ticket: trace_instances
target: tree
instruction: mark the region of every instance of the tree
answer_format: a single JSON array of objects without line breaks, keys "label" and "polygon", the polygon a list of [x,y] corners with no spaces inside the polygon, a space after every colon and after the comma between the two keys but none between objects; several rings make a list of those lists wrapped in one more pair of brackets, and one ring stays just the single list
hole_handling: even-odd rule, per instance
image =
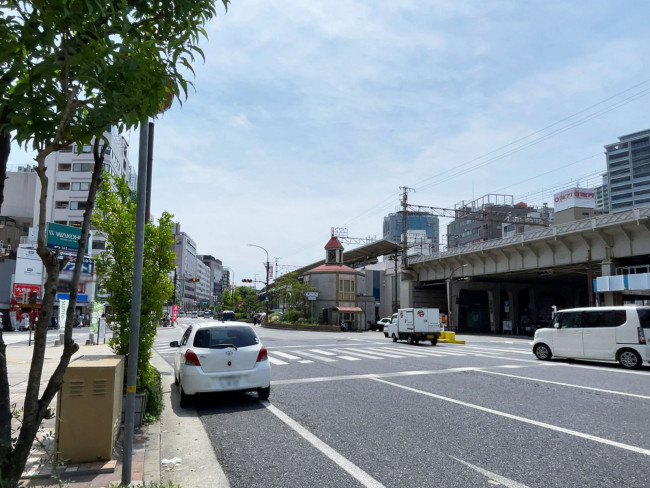
[{"label": "tree", "polygon": [[242,305],[246,314],[251,314],[257,312],[261,308],[260,304],[260,300],[256,290],[254,288],[244,287],[239,287],[238,290],[241,296]]},{"label": "tree", "polygon": [[[130,316],[132,300],[132,272],[134,264],[135,242],[136,201],[132,196],[124,177],[109,177],[102,182],[92,220],[93,224],[107,239],[106,248],[96,259],[96,266],[99,288],[108,295],[108,300],[115,314],[115,324],[110,344],[116,354],[127,356],[129,351],[130,327]],[[169,277],[174,268],[175,255],[172,249],[174,241],[172,215],[164,211],[156,226],[152,221],[145,224],[145,236],[141,310],[140,319],[140,337],[138,349],[138,387],[148,384],[148,364],[150,359],[158,321],[163,318],[163,304],[173,295],[173,284]]]},{"label": "tree", "polygon": [[[3,74],[0,78],[0,178],[4,178],[9,150],[3,144],[11,133],[17,142],[37,152],[35,169],[41,184],[39,206],[37,251],[44,264],[47,275],[39,318],[34,335],[34,345],[19,435],[12,439],[7,367],[4,342],[0,331],[0,477],[5,486],[16,486],[23,470],[39,427],[56,392],[60,389],[65,371],[77,347],[72,338],[72,323],[77,295],[77,289],[96,193],[100,182],[104,153],[104,128],[115,124],[119,130],[131,129],[157,114],[170,96],[187,96],[188,82],[181,71],[188,70],[191,74],[195,55],[203,55],[198,46],[199,38],[205,35],[204,24],[216,15],[215,3],[210,0],[114,0],[48,1],[0,0],[0,70]],[[47,247],[45,216],[48,182],[45,160],[50,153],[73,144],[93,144],[94,166],[71,285],[69,309],[65,324],[63,350],[58,364],[39,399],[47,332],[58,284],[60,256]],[[229,0],[221,0],[226,8]]]},{"label": "tree", "polygon": [[270,290],[271,297],[275,303],[284,305],[288,309],[299,310],[303,312],[307,312],[309,307],[309,302],[305,295],[305,292],[312,291],[318,291],[318,289],[308,284],[304,284],[299,281],[296,273],[292,272],[284,275],[276,279]]}]

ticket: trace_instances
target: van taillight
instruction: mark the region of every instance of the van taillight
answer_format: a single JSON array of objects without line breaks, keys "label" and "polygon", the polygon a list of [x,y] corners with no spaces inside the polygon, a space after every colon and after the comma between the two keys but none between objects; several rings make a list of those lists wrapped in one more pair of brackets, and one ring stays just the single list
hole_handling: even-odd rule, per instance
[{"label": "van taillight", "polygon": [[196,354],[191,349],[186,350],[184,357],[185,359],[185,365],[189,365],[200,366],[200,363],[198,358]]},{"label": "van taillight", "polygon": [[642,327],[638,327],[638,330],[639,344],[646,344],[646,340],[644,330]]},{"label": "van taillight", "polygon": [[267,360],[268,357],[266,348],[263,346],[262,346],[258,354],[258,356],[256,362]]}]

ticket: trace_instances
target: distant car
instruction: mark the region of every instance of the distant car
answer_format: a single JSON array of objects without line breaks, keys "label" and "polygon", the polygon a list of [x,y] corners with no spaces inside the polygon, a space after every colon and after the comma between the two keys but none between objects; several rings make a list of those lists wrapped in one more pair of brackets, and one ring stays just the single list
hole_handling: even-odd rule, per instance
[{"label": "distant car", "polygon": [[189,407],[193,395],[203,393],[248,390],[256,391],[260,400],[268,400],[270,393],[271,369],[267,356],[267,352],[251,325],[240,322],[233,322],[226,325],[210,322],[204,322],[190,325],[183,334],[181,341],[170,341],[170,347],[177,348],[174,360],[175,384],[179,387],[181,408]]},{"label": "distant car", "polygon": [[221,319],[224,321],[232,321],[236,320],[235,312],[233,311],[226,310],[221,313]]},{"label": "distant car", "polygon": [[397,320],[398,314],[394,313],[390,318],[389,322],[384,325],[384,335],[386,338],[390,337],[394,334],[397,334]]},{"label": "distant car", "polygon": [[188,315],[184,312],[180,312],[179,314],[178,312],[178,316],[179,318],[183,318],[187,316]]},{"label": "distant car", "polygon": [[386,334],[385,330],[385,326],[389,324],[390,324],[391,319],[390,315],[389,317],[387,317],[380,319],[377,323],[378,330],[383,331],[384,331],[386,337],[388,337]]},{"label": "distant car", "polygon": [[196,311],[193,311],[189,312],[189,317],[192,318],[197,318],[198,316],[198,312]]}]

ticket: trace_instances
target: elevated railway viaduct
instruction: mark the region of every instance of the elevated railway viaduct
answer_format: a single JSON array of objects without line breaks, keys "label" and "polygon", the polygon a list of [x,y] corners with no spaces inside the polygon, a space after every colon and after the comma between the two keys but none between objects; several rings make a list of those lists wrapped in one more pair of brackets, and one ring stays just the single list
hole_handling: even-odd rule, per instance
[{"label": "elevated railway viaduct", "polygon": [[528,326],[548,323],[554,306],[558,309],[580,306],[620,304],[650,299],[650,208],[638,208],[630,211],[604,215],[536,230],[504,238],[476,243],[430,255],[409,256],[405,267],[400,268],[399,307],[435,307],[451,315],[451,328],[463,332],[522,333]]}]

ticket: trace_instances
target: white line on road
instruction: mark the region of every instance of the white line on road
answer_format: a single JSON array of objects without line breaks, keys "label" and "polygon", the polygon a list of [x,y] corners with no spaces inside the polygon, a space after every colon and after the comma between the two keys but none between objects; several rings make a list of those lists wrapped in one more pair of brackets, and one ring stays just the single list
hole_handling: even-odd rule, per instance
[{"label": "white line on road", "polygon": [[301,359],[300,357],[290,354],[273,350],[272,353],[272,354],[283,357],[283,358],[296,360],[297,359]]},{"label": "white line on road", "polygon": [[588,434],[519,416],[502,412],[497,410],[439,395],[429,392],[391,382],[380,378],[375,377],[373,380],[409,391],[452,403],[521,422],[533,425],[555,431],[571,435],[588,440],[619,448],[648,456],[650,456],[650,450],[618,442]]},{"label": "white line on road", "polygon": [[509,374],[493,371],[477,369],[477,372],[509,377],[532,381],[576,388],[595,391],[599,392],[645,399],[650,399],[650,396],[646,396],[642,395],[617,391],[585,386],[554,381],[522,376]]},{"label": "white line on road", "polygon": [[510,479],[491,472],[467,462],[457,458],[453,456],[448,456],[453,459],[467,466],[476,471],[506,487],[511,488],[530,488],[526,485],[522,484]]},{"label": "white line on road", "polygon": [[365,487],[372,488],[382,488],[385,486],[375,479],[369,474],[351,462],[300,424],[276,407],[272,405],[267,401],[260,402],[272,413],[306,440],[345,471],[358,481]]},{"label": "white line on road", "polygon": [[[371,359],[383,359],[385,358],[375,355],[366,354],[365,351],[356,349],[347,348],[345,349],[336,350],[338,351],[346,354],[350,354],[362,357],[362,358]],[[358,352],[360,351],[364,351],[365,352]]]},{"label": "white line on road", "polygon": [[319,349],[311,349],[310,351],[315,353],[327,356],[335,356],[336,354],[332,352]]},{"label": "white line on road", "polygon": [[295,351],[297,355],[298,354],[314,359],[325,362],[336,362],[336,360],[334,359],[330,359],[330,358],[318,355],[303,351]]},{"label": "white line on road", "polygon": [[267,358],[270,363],[276,365],[283,365],[290,364],[285,361],[275,358],[270,355],[267,355]]}]

